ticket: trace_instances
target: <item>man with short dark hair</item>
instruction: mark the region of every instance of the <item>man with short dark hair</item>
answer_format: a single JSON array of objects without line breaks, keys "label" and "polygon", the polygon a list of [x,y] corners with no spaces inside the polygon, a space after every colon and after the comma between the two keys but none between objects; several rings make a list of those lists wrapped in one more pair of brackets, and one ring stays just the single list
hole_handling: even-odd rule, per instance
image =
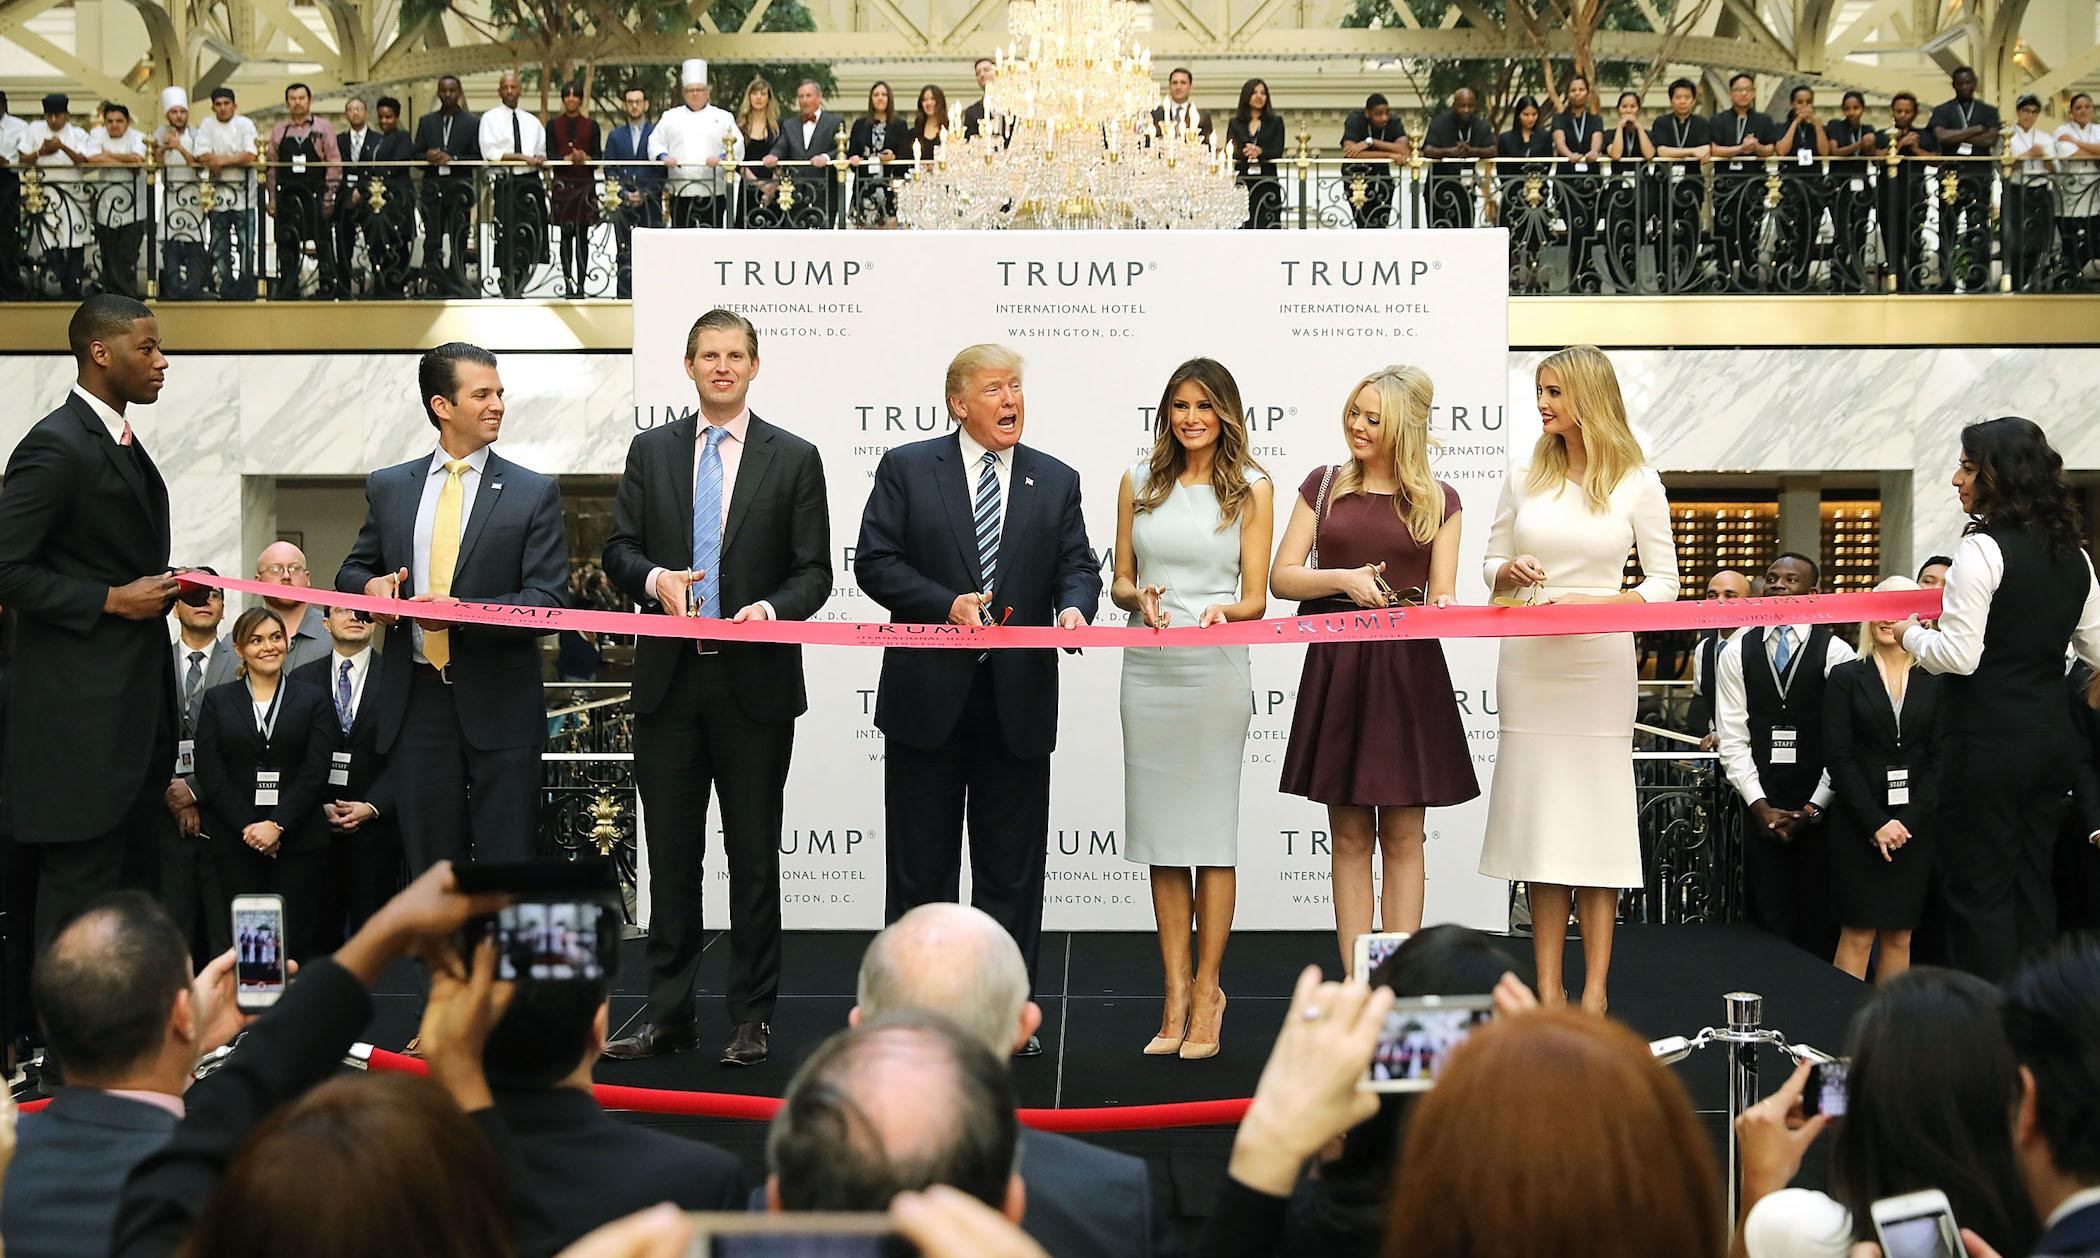
[{"label": "man with short dark hair", "polygon": [[1699,89],[1689,78],[1678,78],[1668,85],[1669,111],[1654,122],[1650,136],[1658,158],[1673,159],[1668,171],[1668,209],[1659,246],[1664,261],[1667,291],[1680,291],[1689,285],[1697,272],[1701,246],[1699,219],[1704,197],[1704,179],[1700,162],[1710,154],[1711,136],[1707,119],[1694,113]]},{"label": "man with short dark hair", "polygon": [[402,851],[394,814],[398,811],[387,760],[377,749],[377,720],[364,699],[379,652],[373,647],[374,623],[355,612],[341,607],[325,609],[322,622],[333,647],[326,656],[303,665],[288,674],[290,682],[318,688],[329,700],[335,715],[323,807],[330,828],[332,876],[324,889],[322,918],[315,935],[322,946],[332,948],[378,910],[402,886]]},{"label": "man with short dark hair", "polygon": [[408,277],[410,253],[415,237],[416,200],[411,168],[405,164],[415,157],[410,135],[400,125],[402,106],[393,96],[380,96],[373,106],[378,130],[377,145],[370,158],[377,164],[365,179],[368,198],[376,204],[367,222],[367,250],[373,275],[372,290],[374,297],[399,298],[404,292]]},{"label": "man with short dark hair", "polygon": [[145,133],[135,126],[128,107],[118,102],[105,102],[101,111],[102,125],[91,131],[85,153],[89,165],[104,168],[95,172],[94,211],[96,240],[101,257],[100,276],[104,290],[126,296],[144,297],[144,286],[139,266],[140,248],[146,235],[147,191],[144,174],[147,151]]},{"label": "man with short dark hair", "polygon": [[[595,1228],[662,1201],[688,1211],[739,1211],[746,1207],[749,1188],[739,1160],[709,1144],[615,1119],[592,1096],[592,1069],[607,1041],[609,979],[522,980],[488,1040],[483,1057],[495,1108],[515,1140],[509,1165],[513,1201],[530,1207],[514,1211],[519,1258],[548,1258]],[[609,957],[613,940],[601,943]]]},{"label": "man with short dark hair", "polygon": [[438,109],[419,118],[411,148],[426,161],[419,194],[424,224],[423,272],[433,294],[454,297],[466,296],[467,256],[472,225],[475,190],[472,169],[458,163],[480,160],[479,119],[463,107],[464,91],[458,76],[446,74],[437,81]]},{"label": "man with short dark hair", "polygon": [[1477,92],[1471,87],[1461,87],[1453,94],[1451,107],[1434,116],[1423,139],[1422,156],[1447,164],[1432,167],[1427,183],[1429,226],[1471,228],[1475,221],[1476,168],[1462,163],[1496,156],[1496,138],[1491,125],[1479,115]]},{"label": "man with short dark hair", "polygon": [[1945,588],[1947,573],[1953,562],[1951,556],[1941,555],[1934,555],[1927,558],[1919,568],[1916,579],[1921,587],[1931,589]]},{"label": "man with short dark hair", "polygon": [[988,57],[978,57],[973,64],[973,74],[980,91],[980,98],[963,109],[960,120],[961,128],[965,138],[979,136],[983,129],[986,110],[986,103],[982,95],[996,72],[995,59]]},{"label": "man with short dark hair", "polygon": [[1753,107],[1756,79],[1748,73],[1738,73],[1729,79],[1730,109],[1716,114],[1709,124],[1712,156],[1721,169],[1715,180],[1715,232],[1718,248],[1718,260],[1723,280],[1748,290],[1758,286],[1757,241],[1765,207],[1764,176],[1761,159],[1771,154],[1779,133],[1769,117]]},{"label": "man with short dark hair", "polygon": [[1153,109],[1150,116],[1156,133],[1172,130],[1185,132],[1193,129],[1201,140],[1208,142],[1212,134],[1213,122],[1211,115],[1194,104],[1192,98],[1193,74],[1187,67],[1177,67],[1170,71],[1168,79],[1168,101]]},{"label": "man with short dark hair", "polygon": [[342,174],[335,135],[329,121],[312,113],[312,92],[305,83],[292,83],[284,91],[288,116],[273,127],[266,143],[270,163],[265,177],[266,211],[273,220],[279,270],[271,293],[274,300],[297,300],[301,295],[305,245],[312,241],[317,255],[317,278],[322,297],[330,296],[336,279],[332,229],[328,226]]},{"label": "man with short dark hair", "polygon": [[[1376,92],[1368,96],[1363,109],[1349,113],[1344,122],[1341,145],[1345,158],[1375,157],[1383,161],[1345,165],[1341,170],[1354,221],[1359,229],[1386,225],[1393,199],[1394,187],[1393,166],[1410,158],[1413,149],[1403,124],[1393,117],[1387,97]],[[1354,183],[1360,179],[1365,182],[1365,196],[1361,206],[1355,202]]]},{"label": "man with short dark hair", "polygon": [[1919,127],[1919,102],[1909,91],[1899,91],[1890,98],[1891,123],[1884,148],[1894,151],[1901,159],[1892,178],[1884,165],[1877,187],[1880,195],[1878,217],[1883,237],[1886,274],[1895,280],[1895,292],[1913,292],[1923,288],[1925,202],[1928,197],[1936,204],[1940,199],[1938,184],[1929,179],[1926,161],[1938,153],[1937,142],[1930,127]]},{"label": "man with short dark hair", "polygon": [[[471,601],[555,609],[566,605],[568,561],[558,482],[493,453],[506,410],[495,356],[476,346],[454,341],[425,353],[419,365],[419,391],[437,439],[435,452],[375,472],[366,480],[367,516],[335,580],[337,590],[427,605]],[[400,797],[416,801],[399,816],[412,877],[440,860],[521,860],[536,851],[541,754],[546,738],[538,628],[489,628],[410,619],[379,661],[370,685],[379,752],[392,757]]]},{"label": "man with short dark hair", "polygon": [[92,902],[52,942],[35,967],[32,990],[50,1054],[63,1065],[67,1085],[57,1089],[48,1108],[20,1118],[16,1150],[0,1196],[0,1239],[12,1258],[99,1258],[110,1251],[111,1233],[123,1185],[131,1169],[165,1145],[184,1113],[183,1095],[198,1058],[227,1042],[242,1024],[235,1002],[234,957],[230,951],[220,955],[193,981],[189,949],[174,921],[145,893],[125,890]]},{"label": "man with short dark hair", "polygon": [[1933,109],[1927,126],[1942,157],[1966,159],[1947,163],[1940,173],[1956,175],[1956,198],[1935,197],[1939,203],[1940,291],[1952,291],[1957,284],[1971,292],[1982,291],[1989,281],[1991,195],[1996,163],[1980,160],[1994,154],[2003,124],[1997,107],[1976,98],[1977,74],[1968,66],[1958,66],[1949,77],[1954,96]]},{"label": "man with short dark hair", "polygon": [[84,904],[113,889],[158,887],[156,834],[169,823],[164,800],[176,751],[176,684],[165,618],[179,587],[170,569],[169,499],[162,477],[126,419],[127,407],[157,401],[166,369],[156,316],[141,302],[104,293],[81,303],[68,326],[78,379],[61,405],[34,425],[15,448],[0,483],[0,604],[16,614],[16,643],[7,721],[4,796],[11,806],[15,841],[40,847],[36,939],[46,941]]},{"label": "man with short dark hair", "polygon": [[[164,800],[177,825],[172,830],[164,829],[160,849],[160,892],[162,901],[191,945],[193,956],[201,961],[224,951],[230,942],[227,901],[202,824],[196,775],[194,731],[204,692],[236,677],[239,658],[232,644],[217,634],[226,609],[223,591],[211,587],[201,603],[178,601],[173,610],[177,631],[173,645],[179,723],[176,759]],[[198,571],[217,575],[212,569],[200,567]]]},{"label": "man with short dark hair", "polygon": [[208,173],[212,202],[207,218],[210,229],[210,251],[217,293],[221,300],[246,300],[255,297],[254,225],[250,215],[255,203],[258,136],[253,122],[238,112],[235,93],[223,85],[212,89],[209,96],[211,114],[196,126],[196,160]]},{"label": "man with short dark hair", "polygon": [[[1715,730],[1722,766],[1749,809],[1745,822],[1744,880],[1749,920],[1820,957],[1833,956],[1837,933],[1830,906],[1828,852],[1820,819],[1833,797],[1823,749],[1823,698],[1827,673],[1856,654],[1826,626],[1779,625],[1741,628],[1716,654]],[[1815,560],[1797,552],[1781,552],[1766,570],[1763,598],[1817,594],[1821,577]]]},{"label": "man with short dark hair", "polygon": [[614,215],[617,267],[616,297],[625,300],[632,296],[632,233],[636,227],[661,227],[666,167],[648,160],[656,125],[649,119],[650,99],[647,90],[639,83],[629,83],[620,98],[627,122],[610,130],[603,145],[608,183],[617,182],[620,203]]},{"label": "man with short dark hair", "polygon": [[816,1049],[792,1079],[767,1137],[767,1206],[772,1211],[882,1212],[897,1194],[941,1184],[975,1197],[1019,1224],[1024,1212],[1024,1190],[1016,1166],[1018,1126],[1013,1085],[1002,1062],[943,1018],[909,1010],[839,1032]]}]

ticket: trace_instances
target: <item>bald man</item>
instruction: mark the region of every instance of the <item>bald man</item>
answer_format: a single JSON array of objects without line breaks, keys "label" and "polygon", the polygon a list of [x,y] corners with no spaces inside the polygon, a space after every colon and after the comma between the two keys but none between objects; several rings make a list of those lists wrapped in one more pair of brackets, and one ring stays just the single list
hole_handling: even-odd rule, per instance
[{"label": "bald man", "polygon": [[306,556],[298,546],[288,541],[278,541],[266,547],[257,558],[254,580],[287,586],[285,594],[264,596],[264,604],[281,616],[292,635],[283,669],[287,675],[294,669],[329,656],[333,649],[325,618],[325,608],[314,603],[300,592],[311,590],[311,578]]},{"label": "bald man", "polygon": [[[1001,1059],[1008,1059],[1041,1027],[1042,1011],[1029,997],[1029,974],[1017,944],[999,923],[978,908],[951,902],[935,902],[912,909],[876,936],[863,956],[851,1026],[913,1010],[941,1015]],[[1176,1251],[1170,1223],[1154,1205],[1144,1161],[1064,1136],[1024,1129],[1020,1136],[1020,1167],[1027,1194],[1021,1227],[1055,1258],[1084,1255],[1125,1255],[1140,1258]]]},{"label": "bald man", "polygon": [[[1712,752],[1718,745],[1713,730],[1713,682],[1716,652],[1733,631],[1702,634],[1694,655],[1693,690],[1688,712],[1689,732],[1701,736],[1701,750]],[[1724,569],[1716,572],[1707,584],[1705,599],[1723,604],[1751,596],[1751,580],[1739,571]]]}]

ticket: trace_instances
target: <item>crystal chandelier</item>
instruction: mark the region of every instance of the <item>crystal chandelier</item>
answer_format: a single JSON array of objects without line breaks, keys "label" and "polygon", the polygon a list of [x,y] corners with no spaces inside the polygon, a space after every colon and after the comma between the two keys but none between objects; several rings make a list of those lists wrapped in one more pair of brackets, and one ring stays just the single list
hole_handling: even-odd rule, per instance
[{"label": "crystal chandelier", "polygon": [[1011,0],[1008,13],[1013,42],[997,53],[980,135],[958,139],[947,133],[932,161],[920,164],[898,191],[899,218],[914,228],[1234,228],[1247,219],[1247,191],[1238,185],[1226,152],[1191,129],[1156,128],[1149,113],[1161,102],[1150,75],[1150,53],[1133,39],[1136,12],[1133,0]]}]

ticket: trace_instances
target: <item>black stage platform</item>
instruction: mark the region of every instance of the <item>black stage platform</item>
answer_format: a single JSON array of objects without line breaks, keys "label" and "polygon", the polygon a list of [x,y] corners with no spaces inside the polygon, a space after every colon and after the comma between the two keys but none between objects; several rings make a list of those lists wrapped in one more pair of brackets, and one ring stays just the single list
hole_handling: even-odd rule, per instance
[{"label": "black stage platform", "polygon": [[[1282,1021],[1295,977],[1306,963],[1317,960],[1335,977],[1339,967],[1331,933],[1247,933],[1233,937],[1224,970],[1228,1005],[1220,1056],[1199,1062],[1143,1057],[1139,1050],[1157,1030],[1162,996],[1155,937],[1148,933],[1045,934],[1036,999],[1044,1011],[1042,1057],[1012,1063],[1022,1106],[1077,1108],[1247,1097],[1251,1094]],[[1612,1012],[1647,1039],[1692,1034],[1722,1020],[1722,994],[1740,989],[1764,995],[1766,1025],[1833,1053],[1841,1048],[1847,1023],[1871,989],[1820,960],[1749,926],[1621,926],[1613,975]],[[846,1020],[868,932],[799,932],[784,939],[783,986],[772,1029],[772,1060],[744,1071],[722,1068],[714,1060],[728,1029],[723,1003],[728,951],[726,935],[712,939],[700,972],[701,1049],[640,1063],[601,1063],[596,1076],[603,1084],[778,1096],[809,1051]],[[1229,1130],[1185,1130],[1104,1135],[1100,1143],[1149,1158],[1164,1200],[1186,1221],[1206,1214],[1229,1148]],[[1708,1048],[1676,1066],[1720,1152],[1726,1105],[1724,1052]],[[760,1124],[636,1115],[634,1120],[684,1132],[730,1149],[762,1175],[764,1130]],[[368,1037],[382,1047],[399,1048],[411,1036],[418,1002],[412,975],[402,969],[377,999],[378,1011]],[[638,939],[626,945],[612,1003],[613,1034],[639,1014],[645,966]],[[1762,1058],[1763,1090],[1773,1087],[1791,1065],[1769,1050]],[[1530,940],[1511,936],[1499,942],[1528,968]],[[1581,975],[1580,941],[1570,939],[1569,976]]]}]

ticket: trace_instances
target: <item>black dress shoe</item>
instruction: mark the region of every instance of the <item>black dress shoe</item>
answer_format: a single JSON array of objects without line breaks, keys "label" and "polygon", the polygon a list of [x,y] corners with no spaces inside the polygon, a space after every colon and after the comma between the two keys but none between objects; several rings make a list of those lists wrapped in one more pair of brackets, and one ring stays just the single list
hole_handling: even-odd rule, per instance
[{"label": "black dress shoe", "polygon": [[661,1055],[688,1050],[698,1046],[697,1023],[670,1025],[647,1023],[633,1034],[609,1042],[602,1053],[604,1057],[614,1060],[628,1061],[649,1059]]},{"label": "black dress shoe", "polygon": [[747,1021],[735,1025],[719,1059],[722,1066],[745,1067],[764,1063],[768,1059],[769,1037],[769,1024],[762,1021]]},{"label": "black dress shoe", "polygon": [[1012,1054],[1016,1058],[1029,1058],[1038,1057],[1043,1054],[1043,1048],[1038,1035],[1031,1034],[1026,1043]]}]

